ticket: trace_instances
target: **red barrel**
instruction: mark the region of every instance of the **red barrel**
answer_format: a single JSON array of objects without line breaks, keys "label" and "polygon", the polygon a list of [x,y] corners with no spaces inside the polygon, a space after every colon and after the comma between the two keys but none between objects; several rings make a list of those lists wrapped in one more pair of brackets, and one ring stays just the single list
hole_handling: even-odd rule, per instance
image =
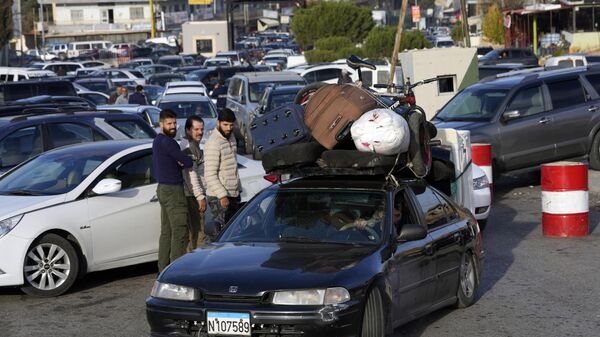
[{"label": "red barrel", "polygon": [[475,143],[471,145],[472,151],[472,162],[481,168],[485,173],[487,177],[490,184],[490,190],[493,183],[492,158],[492,153],[491,144],[481,143]]},{"label": "red barrel", "polygon": [[589,224],[588,177],[588,168],[587,164],[572,162],[558,162],[541,165],[542,210],[543,214],[543,232],[544,236],[555,237],[579,237],[588,235],[589,231]]}]

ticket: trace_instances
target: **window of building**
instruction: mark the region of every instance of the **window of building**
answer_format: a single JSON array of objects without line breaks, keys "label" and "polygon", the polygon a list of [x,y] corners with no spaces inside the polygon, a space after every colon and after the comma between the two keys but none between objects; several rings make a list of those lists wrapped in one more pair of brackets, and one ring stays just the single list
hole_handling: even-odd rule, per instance
[{"label": "window of building", "polygon": [[558,109],[567,108],[579,104],[585,103],[586,99],[584,90],[581,84],[577,78],[557,82],[547,83],[548,89],[549,89],[553,107],[553,109]]},{"label": "window of building", "polygon": [[439,78],[437,82],[438,84],[438,90],[439,94],[446,93],[454,93],[455,91],[455,80],[456,76],[444,76]]},{"label": "window of building", "polygon": [[213,47],[212,40],[210,39],[197,39],[196,42],[196,49],[197,53],[213,53]]},{"label": "window of building", "polygon": [[71,15],[71,21],[75,22],[79,22],[83,21],[83,10],[78,9],[78,10],[73,9],[70,11]]},{"label": "window of building", "polygon": [[144,19],[144,12],[143,7],[130,7],[130,19],[133,20]]}]

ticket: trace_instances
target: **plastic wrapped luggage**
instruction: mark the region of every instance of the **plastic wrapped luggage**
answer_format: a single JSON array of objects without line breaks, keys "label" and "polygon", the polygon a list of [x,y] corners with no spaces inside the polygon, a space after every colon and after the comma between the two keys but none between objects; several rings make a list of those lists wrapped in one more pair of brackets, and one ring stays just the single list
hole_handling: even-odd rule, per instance
[{"label": "plastic wrapped luggage", "polygon": [[410,134],[407,121],[391,109],[380,108],[366,112],[354,122],[351,128],[351,135],[355,145],[358,150],[364,152],[372,152],[385,155],[394,155],[399,153],[403,153],[408,151],[410,140]]},{"label": "plastic wrapped luggage", "polygon": [[331,84],[322,87],[312,95],[305,108],[304,120],[314,138],[327,149],[333,149],[336,145],[349,137],[351,124],[360,117],[363,113],[378,107],[378,103],[372,95],[362,88],[352,85],[347,84],[343,85]]},{"label": "plastic wrapped luggage", "polygon": [[265,152],[276,147],[295,143],[308,140],[310,137],[310,133],[304,122],[304,112],[302,106],[295,104],[287,104],[271,111],[255,119],[250,126],[250,130],[255,149],[255,154],[261,155]]},{"label": "plastic wrapped luggage", "polygon": [[264,152],[262,159],[262,165],[266,172],[271,172],[275,170],[279,170],[289,168],[296,168],[306,166],[316,166],[316,163],[325,149],[325,148],[316,142],[302,142],[304,143],[299,143],[280,146]]}]

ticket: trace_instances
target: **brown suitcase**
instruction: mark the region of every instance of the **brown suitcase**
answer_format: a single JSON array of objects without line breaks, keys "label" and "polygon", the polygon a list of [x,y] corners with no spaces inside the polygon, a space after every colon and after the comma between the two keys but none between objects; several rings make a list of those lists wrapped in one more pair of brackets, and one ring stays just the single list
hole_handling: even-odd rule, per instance
[{"label": "brown suitcase", "polygon": [[352,85],[346,84],[340,85],[334,84],[330,84],[322,87],[313,94],[308,103],[305,109],[304,121],[310,130],[313,137],[324,147],[331,150],[340,142],[350,136],[350,128],[353,122],[359,118],[363,113],[378,107],[378,103],[372,95],[362,88]]}]

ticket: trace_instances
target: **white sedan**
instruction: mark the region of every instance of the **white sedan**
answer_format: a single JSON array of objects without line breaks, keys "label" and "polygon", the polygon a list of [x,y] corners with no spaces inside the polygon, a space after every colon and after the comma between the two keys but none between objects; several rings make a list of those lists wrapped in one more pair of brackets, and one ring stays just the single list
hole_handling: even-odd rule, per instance
[{"label": "white sedan", "polygon": [[[157,254],[160,231],[160,208],[156,194],[156,184],[152,175],[152,143],[148,140],[127,140],[86,143],[61,148],[44,153],[10,171],[0,178],[0,273],[0,286],[20,286],[25,293],[40,296],[57,296],[68,290],[77,277],[89,272],[115,268],[157,260]],[[243,187],[242,201],[246,201],[271,183],[259,162],[239,156],[239,170]]]}]

